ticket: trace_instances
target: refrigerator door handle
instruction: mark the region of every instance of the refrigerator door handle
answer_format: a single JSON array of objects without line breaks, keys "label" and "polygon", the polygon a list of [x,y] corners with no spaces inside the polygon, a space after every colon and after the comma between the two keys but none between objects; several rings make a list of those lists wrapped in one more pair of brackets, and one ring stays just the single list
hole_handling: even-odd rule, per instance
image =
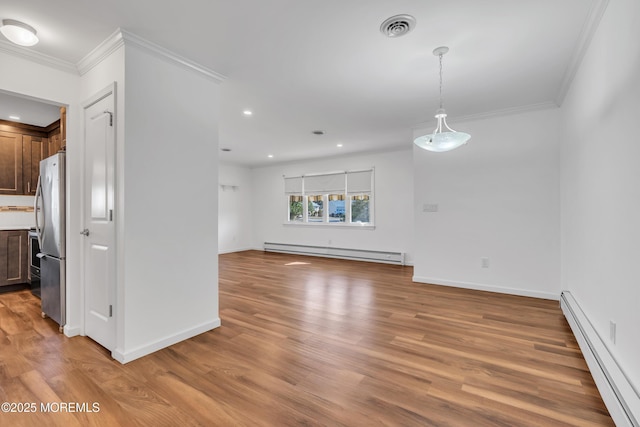
[{"label": "refrigerator door handle", "polygon": [[41,178],[39,175],[36,189],[34,205],[35,221],[36,232],[38,240],[39,246],[41,248],[43,247],[44,237],[43,232],[43,228],[41,228],[38,219],[38,214],[40,210],[39,202],[42,196],[42,191]]}]

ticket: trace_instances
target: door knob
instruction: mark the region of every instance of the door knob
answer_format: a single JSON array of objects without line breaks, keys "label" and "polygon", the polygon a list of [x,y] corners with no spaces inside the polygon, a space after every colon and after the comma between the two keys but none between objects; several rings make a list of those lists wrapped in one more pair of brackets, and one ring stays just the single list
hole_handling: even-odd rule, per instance
[{"label": "door knob", "polygon": [[90,235],[90,231],[89,230],[85,228],[84,230],[80,232],[81,235],[88,236]]}]

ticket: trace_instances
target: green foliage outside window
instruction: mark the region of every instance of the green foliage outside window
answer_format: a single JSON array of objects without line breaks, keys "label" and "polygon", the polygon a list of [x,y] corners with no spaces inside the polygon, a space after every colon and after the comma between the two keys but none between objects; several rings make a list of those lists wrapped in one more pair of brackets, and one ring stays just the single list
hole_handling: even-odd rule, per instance
[{"label": "green foliage outside window", "polygon": [[351,212],[352,222],[369,222],[369,199],[363,200],[353,199],[351,206]]},{"label": "green foliage outside window", "polygon": [[303,205],[302,201],[290,201],[289,213],[290,217],[289,219],[292,221],[296,220],[300,220],[302,219],[303,209]]}]

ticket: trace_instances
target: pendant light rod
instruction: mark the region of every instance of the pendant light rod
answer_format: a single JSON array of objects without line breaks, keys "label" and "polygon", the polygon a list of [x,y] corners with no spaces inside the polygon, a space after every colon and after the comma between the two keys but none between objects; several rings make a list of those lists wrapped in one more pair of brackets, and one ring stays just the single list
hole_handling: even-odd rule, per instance
[{"label": "pendant light rod", "polygon": [[433,50],[434,55],[439,57],[439,108],[443,110],[443,99],[442,95],[443,81],[442,74],[443,76],[443,67],[442,63],[443,63],[442,59],[444,54],[446,54],[449,50],[449,48],[445,46],[441,46]]},{"label": "pendant light rod", "polygon": [[469,134],[462,132],[458,132],[450,128],[446,121],[447,115],[444,106],[442,93],[443,83],[442,73],[443,68],[442,64],[444,55],[450,50],[444,45],[433,50],[433,54],[439,57],[439,107],[435,115],[437,122],[437,126],[433,133],[420,136],[414,139],[414,144],[423,149],[435,152],[443,152],[452,150],[465,144],[470,138]]}]

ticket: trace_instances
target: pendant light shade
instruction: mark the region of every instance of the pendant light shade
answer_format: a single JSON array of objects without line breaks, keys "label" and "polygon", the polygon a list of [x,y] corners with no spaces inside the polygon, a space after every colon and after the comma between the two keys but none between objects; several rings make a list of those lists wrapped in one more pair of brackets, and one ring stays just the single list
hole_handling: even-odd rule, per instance
[{"label": "pendant light shade", "polygon": [[36,34],[37,34],[36,30],[32,27],[22,22],[10,19],[3,19],[0,28],[0,32],[10,41],[15,44],[28,47],[37,44],[39,40]]},{"label": "pendant light shade", "polygon": [[437,125],[433,133],[420,136],[414,139],[414,144],[423,149],[435,152],[444,152],[452,150],[461,146],[468,142],[471,136],[463,132],[458,132],[450,128],[446,121],[447,115],[443,105],[442,94],[442,56],[448,52],[448,47],[441,47],[434,49],[433,54],[439,57],[440,71],[440,90],[439,94],[440,106],[436,113]]}]

